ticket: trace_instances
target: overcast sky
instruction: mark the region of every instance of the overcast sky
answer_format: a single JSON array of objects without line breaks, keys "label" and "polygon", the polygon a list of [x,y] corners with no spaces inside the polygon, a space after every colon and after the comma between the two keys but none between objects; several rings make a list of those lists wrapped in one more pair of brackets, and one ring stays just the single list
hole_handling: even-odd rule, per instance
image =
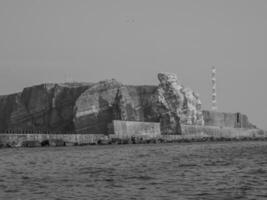
[{"label": "overcast sky", "polygon": [[163,71],[176,73],[182,83],[200,93],[204,109],[211,109],[211,84],[210,75],[212,65],[216,66],[218,83],[218,106],[220,111],[242,112],[248,114],[251,121],[260,127],[266,129],[267,103],[266,83],[267,69],[267,0],[172,0],[64,0],[0,0],[0,94],[6,94],[20,91],[24,87],[45,82],[62,82],[72,80],[94,82],[109,78],[115,78],[126,84],[158,84],[157,73]]}]

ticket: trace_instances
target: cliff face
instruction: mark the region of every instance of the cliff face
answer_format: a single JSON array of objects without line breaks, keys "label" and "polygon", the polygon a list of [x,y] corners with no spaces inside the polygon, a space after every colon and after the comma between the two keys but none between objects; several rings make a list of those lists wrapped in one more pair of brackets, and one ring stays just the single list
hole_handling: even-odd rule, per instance
[{"label": "cliff face", "polygon": [[159,121],[159,117],[157,111],[156,113],[155,104],[157,86],[124,86],[118,89],[118,93],[114,106],[115,119],[129,121],[137,121],[152,122]]},{"label": "cliff face", "polygon": [[108,125],[114,120],[136,121],[153,122],[160,122],[163,135],[164,134],[180,134],[181,132],[180,123],[187,124],[194,124],[203,125],[203,119],[201,109],[201,103],[197,95],[192,90],[185,88],[179,84],[175,74],[161,73],[158,77],[160,82],[160,86],[126,86],[114,80],[103,81],[96,84],[84,92],[77,100],[75,108],[75,117],[74,122],[76,131],[80,133],[108,133]]},{"label": "cliff face", "polygon": [[94,134],[107,133],[108,131],[108,125],[114,120],[139,121],[154,121],[158,119],[155,117],[155,113],[153,113],[152,108],[151,100],[156,88],[155,86],[126,86],[113,79],[114,80],[108,80],[97,83],[83,93],[77,100],[75,106],[75,116],[74,120],[75,128],[76,132],[81,133],[96,133]]},{"label": "cliff face", "polygon": [[20,93],[4,96],[0,98],[0,130],[27,131],[25,132],[38,131],[72,131],[74,127],[72,122],[73,116],[73,109],[76,99],[91,85],[78,85],[56,84],[44,84],[35,86],[26,88]]},{"label": "cliff face", "polygon": [[9,126],[8,127],[10,117],[14,106],[16,101],[17,96],[21,95],[19,94],[13,94],[11,95],[1,96],[0,99],[0,130],[6,130]]},{"label": "cliff face", "polygon": [[113,80],[102,81],[95,84],[87,90],[82,94],[80,96],[76,101],[74,111],[75,109],[74,123],[76,132],[81,133],[89,133],[100,134],[107,133],[108,129],[108,125],[112,120],[114,116],[113,108],[118,91],[122,84],[113,79]]},{"label": "cliff face", "polygon": [[80,133],[103,134],[108,133],[108,125],[114,120],[138,121],[151,122],[160,122],[161,126],[161,130],[163,134],[181,134],[181,129],[180,124],[192,124],[203,125],[203,118],[201,110],[201,103],[198,96],[191,90],[182,86],[178,81],[176,75],[167,73],[162,73],[157,76],[160,82],[159,86],[127,86],[113,79],[99,82],[94,84],[44,84],[27,88],[20,93],[0,97],[0,130],[18,130],[30,132],[33,131],[68,131]]}]

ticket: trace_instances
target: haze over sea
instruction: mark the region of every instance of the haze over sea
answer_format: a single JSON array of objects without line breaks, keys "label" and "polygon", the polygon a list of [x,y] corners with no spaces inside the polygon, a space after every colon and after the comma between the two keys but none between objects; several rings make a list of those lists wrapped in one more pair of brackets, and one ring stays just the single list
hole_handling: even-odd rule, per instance
[{"label": "haze over sea", "polygon": [[235,142],[172,144],[134,145],[123,145],[97,146],[45,148],[24,148],[0,149],[0,199],[18,200],[47,199],[119,199],[193,199],[267,199],[267,142]]}]

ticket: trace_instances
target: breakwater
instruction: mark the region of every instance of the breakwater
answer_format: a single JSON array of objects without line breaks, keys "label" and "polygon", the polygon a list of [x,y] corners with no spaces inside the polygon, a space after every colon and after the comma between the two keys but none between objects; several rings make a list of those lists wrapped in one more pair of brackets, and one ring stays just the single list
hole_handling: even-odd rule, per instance
[{"label": "breakwater", "polygon": [[155,135],[151,134],[143,135],[120,135],[112,134],[108,135],[100,134],[55,134],[33,133],[28,134],[22,133],[18,134],[14,133],[10,134],[4,133],[0,134],[0,147],[29,147],[52,146],[66,146],[85,145],[108,144],[128,144],[151,143],[163,143],[186,142],[218,141],[257,140],[267,140],[267,132],[259,129],[225,128],[206,126],[198,126],[182,125],[182,135]]}]

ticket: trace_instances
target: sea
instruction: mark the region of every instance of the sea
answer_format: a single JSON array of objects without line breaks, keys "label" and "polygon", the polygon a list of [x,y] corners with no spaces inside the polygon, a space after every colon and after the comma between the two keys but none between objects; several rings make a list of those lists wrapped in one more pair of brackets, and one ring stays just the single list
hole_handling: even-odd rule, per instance
[{"label": "sea", "polygon": [[157,144],[118,145],[96,146],[25,148],[0,149],[0,200],[103,200],[107,199],[114,200],[159,200],[208,199],[212,200],[219,199],[244,199],[267,200],[267,142],[261,141],[219,142],[197,143]]}]

